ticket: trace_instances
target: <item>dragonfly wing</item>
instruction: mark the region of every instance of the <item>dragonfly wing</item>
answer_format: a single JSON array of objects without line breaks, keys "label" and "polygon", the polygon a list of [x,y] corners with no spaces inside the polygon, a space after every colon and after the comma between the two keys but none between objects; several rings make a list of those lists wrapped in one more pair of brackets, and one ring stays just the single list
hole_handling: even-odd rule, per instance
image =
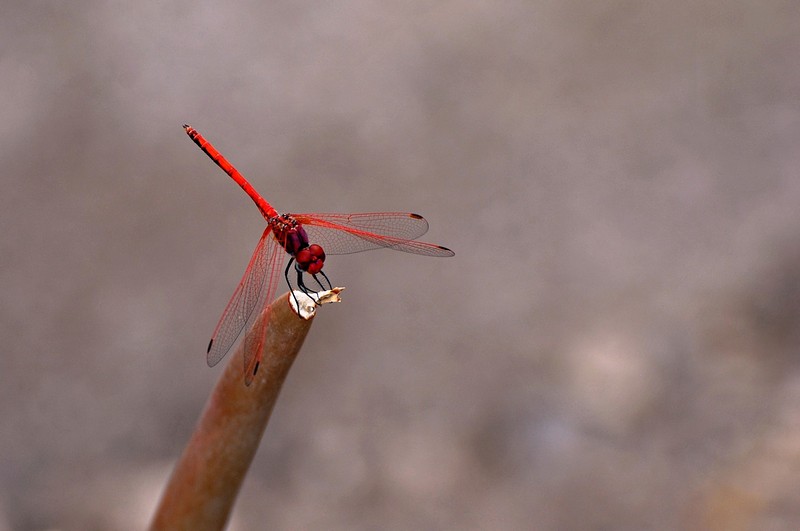
[{"label": "dragonfly wing", "polygon": [[347,254],[382,248],[388,248],[410,253],[431,256],[454,256],[452,251],[439,245],[414,241],[428,231],[428,223],[424,218],[416,214],[397,212],[383,212],[379,213],[339,214],[333,213],[295,214],[291,215],[303,225],[309,235],[310,242],[320,244],[328,255]]},{"label": "dragonfly wing", "polygon": [[210,340],[207,353],[207,361],[209,366],[214,366],[226,355],[247,325],[251,325],[259,312],[254,312],[264,297],[266,276],[271,272],[271,263],[275,261],[278,245],[271,236],[271,230],[268,226],[262,235],[240,282],[225,309]]},{"label": "dragonfly wing", "polygon": [[351,214],[331,213],[298,214],[292,215],[302,222],[313,219],[345,226],[377,234],[390,236],[408,240],[414,240],[425,234],[428,230],[428,222],[421,215],[405,212],[372,212],[368,213],[355,213]]},{"label": "dragonfly wing", "polygon": [[244,352],[244,371],[245,383],[248,387],[252,382],[261,364],[269,325],[271,303],[281,276],[281,272],[286,254],[273,238],[267,237],[271,242],[271,256],[267,263],[268,273],[256,307],[258,310],[254,312],[251,321],[253,322],[252,329],[245,337]]}]

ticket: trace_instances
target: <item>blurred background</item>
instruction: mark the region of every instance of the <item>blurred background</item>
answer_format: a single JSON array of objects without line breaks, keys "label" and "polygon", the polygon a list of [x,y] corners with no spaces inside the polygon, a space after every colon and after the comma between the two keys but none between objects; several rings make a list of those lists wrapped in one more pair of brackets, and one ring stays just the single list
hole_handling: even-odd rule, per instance
[{"label": "blurred background", "polygon": [[122,530],[143,528],[222,368],[206,367],[205,347],[265,225],[250,199],[184,135],[183,122],[198,128],[280,212],[409,210],[425,215],[432,227],[424,239],[455,249],[455,259],[434,259],[385,251],[329,258],[325,269],[335,284],[348,287],[342,304],[322,308],[286,383],[230,522],[229,529],[800,529],[800,148],[800,5],[793,0],[640,2],[601,0],[255,2],[230,2],[5,2],[0,23],[0,125],[3,190],[0,196],[0,530]]}]

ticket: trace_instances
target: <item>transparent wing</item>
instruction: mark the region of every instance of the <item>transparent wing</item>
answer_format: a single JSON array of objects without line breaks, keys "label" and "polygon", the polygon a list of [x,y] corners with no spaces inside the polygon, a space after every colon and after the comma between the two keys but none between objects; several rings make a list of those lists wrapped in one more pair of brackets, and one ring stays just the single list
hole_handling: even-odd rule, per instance
[{"label": "transparent wing", "polygon": [[260,300],[256,306],[258,309],[252,317],[253,324],[250,333],[246,332],[244,351],[244,376],[246,386],[250,385],[260,367],[263,356],[270,318],[271,303],[277,288],[279,281],[282,276],[281,271],[286,255],[285,250],[277,244],[271,236],[267,238],[272,242],[270,246],[272,255],[268,262],[269,272],[266,276],[264,287],[261,292]]},{"label": "transparent wing", "polygon": [[246,328],[251,326],[260,312],[259,304],[263,305],[263,301],[267,296],[267,292],[273,284],[272,280],[267,281],[267,276],[273,276],[273,264],[277,261],[280,248],[271,235],[271,230],[269,225],[262,235],[255,249],[243,276],[224,311],[208,345],[207,360],[209,366],[214,366],[225,356]]},{"label": "transparent wing", "polygon": [[328,255],[347,254],[382,248],[387,248],[420,255],[445,257],[455,255],[451,250],[438,245],[422,242],[414,241],[428,231],[428,222],[418,214],[399,212],[380,212],[351,214],[323,213],[291,214],[295,219],[303,225],[309,236],[310,243],[320,244]]}]

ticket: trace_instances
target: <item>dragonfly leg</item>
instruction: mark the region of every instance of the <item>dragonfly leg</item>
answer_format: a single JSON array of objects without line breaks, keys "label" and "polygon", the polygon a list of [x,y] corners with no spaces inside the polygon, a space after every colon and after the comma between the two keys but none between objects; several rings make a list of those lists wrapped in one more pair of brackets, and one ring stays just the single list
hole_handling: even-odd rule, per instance
[{"label": "dragonfly leg", "polygon": [[318,274],[322,275],[322,276],[328,284],[328,285],[327,289],[322,282],[318,279],[317,275],[312,275],[312,276],[319,286],[324,290],[330,290],[332,289],[332,285],[326,274],[322,271],[321,272],[320,270]]},{"label": "dragonfly leg", "polygon": [[[285,269],[284,275],[288,286],[289,286],[290,292],[295,301],[296,308],[299,308],[300,306],[291,283],[289,279],[289,271],[291,267],[294,262],[294,257],[291,257]],[[298,286],[301,290],[305,292],[304,286],[302,288],[299,281]]]},{"label": "dragonfly leg", "polygon": [[297,274],[297,282],[298,288],[310,298],[313,300],[316,306],[320,306],[317,299],[313,296],[317,294],[306,285],[303,278],[303,273],[306,273],[299,266],[296,262],[295,267]]}]

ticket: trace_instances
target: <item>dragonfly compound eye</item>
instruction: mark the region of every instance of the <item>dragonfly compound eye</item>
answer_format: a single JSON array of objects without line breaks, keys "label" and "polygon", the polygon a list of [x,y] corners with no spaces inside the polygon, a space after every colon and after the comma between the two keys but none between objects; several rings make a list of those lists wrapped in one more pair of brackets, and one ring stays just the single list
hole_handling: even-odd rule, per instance
[{"label": "dragonfly compound eye", "polygon": [[319,245],[313,245],[300,250],[295,255],[295,259],[301,269],[313,275],[320,272],[324,264],[325,253]]},{"label": "dragonfly compound eye", "polygon": [[311,254],[320,261],[324,261],[326,257],[325,253],[322,247],[316,244],[311,244],[308,248]]}]

